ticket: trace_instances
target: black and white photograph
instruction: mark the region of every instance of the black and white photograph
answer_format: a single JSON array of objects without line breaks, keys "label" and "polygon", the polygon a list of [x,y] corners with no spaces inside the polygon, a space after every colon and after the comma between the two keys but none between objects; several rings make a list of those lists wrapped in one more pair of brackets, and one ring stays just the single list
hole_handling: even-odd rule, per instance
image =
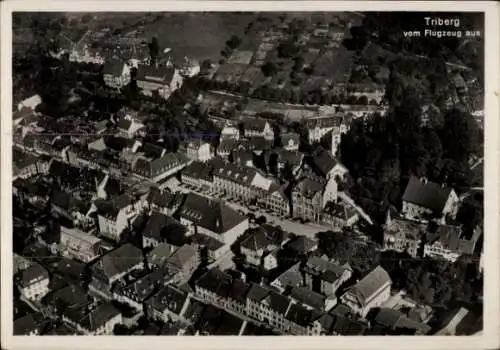
[{"label": "black and white photograph", "polygon": [[12,333],[21,336],[131,336],[481,336],[484,330],[485,236],[499,234],[485,229],[485,193],[485,82],[491,77],[485,69],[485,11],[292,11],[284,7],[276,11],[141,11],[120,12],[119,4],[114,11],[19,11],[11,13],[11,106],[1,114],[11,125],[11,193],[1,201],[10,201],[12,272]]}]

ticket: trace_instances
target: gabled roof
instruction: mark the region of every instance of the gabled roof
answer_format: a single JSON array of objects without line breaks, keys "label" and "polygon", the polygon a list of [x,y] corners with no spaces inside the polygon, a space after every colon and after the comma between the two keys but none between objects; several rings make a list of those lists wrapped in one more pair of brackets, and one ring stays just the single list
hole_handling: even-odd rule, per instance
[{"label": "gabled roof", "polygon": [[208,271],[196,281],[196,286],[207,290],[220,296],[225,297],[229,294],[232,279],[230,275],[224,272],[217,268],[213,268]]},{"label": "gabled roof", "polygon": [[157,265],[164,265],[169,257],[174,253],[177,248],[177,247],[167,243],[161,243],[153,249],[149,254],[148,252],[147,258],[149,263]]},{"label": "gabled roof", "polygon": [[158,310],[163,311],[167,309],[179,316],[185,304],[188,299],[188,293],[181,290],[172,285],[167,285],[145,303]]},{"label": "gabled roof", "polygon": [[350,266],[340,266],[329,261],[323,258],[315,256],[311,256],[307,261],[304,269],[307,273],[319,275],[322,279],[331,283],[332,283],[339,279],[346,270],[350,270]]},{"label": "gabled roof", "polygon": [[118,60],[106,60],[106,61],[103,67],[102,73],[104,74],[108,74],[116,76],[120,76],[122,73],[124,65],[124,63]]},{"label": "gabled roof", "polygon": [[147,221],[146,226],[142,232],[142,236],[154,238],[158,240],[165,238],[165,234],[169,231],[177,230],[177,232],[180,230],[185,231],[182,225],[175,219],[171,217],[156,211],[154,211],[150,216]]},{"label": "gabled roof", "polygon": [[403,201],[412,203],[431,210],[435,213],[442,213],[442,212],[452,190],[450,187],[443,187],[436,183],[428,181],[424,183],[415,177],[411,177],[406,188],[402,198]]},{"label": "gabled roof", "polygon": [[307,198],[312,199],[318,193],[322,193],[323,189],[324,189],[324,185],[321,183],[309,178],[304,178],[298,183],[294,189],[295,192],[299,192],[300,193]]},{"label": "gabled roof", "polygon": [[375,322],[380,325],[389,329],[394,330],[412,330],[410,331],[426,334],[431,330],[431,327],[424,323],[418,322],[410,319],[400,312],[395,310],[386,308],[382,308],[377,314],[375,318]]},{"label": "gabled roof", "polygon": [[304,236],[299,236],[294,240],[292,241],[287,244],[287,247],[293,250],[299,254],[306,254],[312,250],[317,246],[316,242]]},{"label": "gabled roof", "polygon": [[378,266],[368,274],[355,285],[347,291],[355,295],[359,302],[363,305],[371,300],[380,289],[383,286],[388,283],[392,283],[391,279],[387,272],[382,268],[382,267]]},{"label": "gabled roof", "polygon": [[109,279],[116,275],[126,272],[131,268],[143,262],[143,259],[141,250],[129,243],[127,243],[103,255],[95,262],[91,266],[92,271],[102,276],[107,279]]},{"label": "gabled roof", "polygon": [[195,223],[204,228],[216,233],[222,234],[239,224],[248,219],[218,200],[212,200],[202,196],[193,193],[189,193],[180,211],[180,216]]},{"label": "gabled roof", "polygon": [[321,147],[317,147],[313,152],[311,158],[311,162],[315,171],[319,176],[326,177],[329,172],[334,168],[337,162],[333,156],[330,152]]},{"label": "gabled roof", "polygon": [[289,309],[285,316],[286,319],[298,325],[303,327],[307,327],[311,318],[311,312],[307,309],[299,304],[295,303],[291,304]]},{"label": "gabled roof", "polygon": [[115,197],[110,200],[96,200],[95,203],[97,210],[98,214],[110,218],[115,218],[122,209],[132,204],[134,199],[129,195],[125,193],[117,197]]},{"label": "gabled roof", "polygon": [[105,303],[97,307],[89,313],[82,319],[81,319],[79,323],[83,328],[91,331],[95,331],[103,326],[113,318],[121,314],[110,302],[109,303]]},{"label": "gabled roof", "polygon": [[354,216],[356,215],[356,210],[352,207],[343,203],[336,203],[332,201],[331,201],[327,203],[326,204],[324,208],[324,213],[331,215],[334,217],[344,220],[348,220]]},{"label": "gabled roof", "polygon": [[273,291],[270,291],[268,295],[265,299],[268,305],[269,309],[270,309],[279,314],[284,315],[285,315],[288,309],[291,302],[291,300],[287,297],[283,295]]},{"label": "gabled roof", "polygon": [[160,158],[155,159],[151,161],[151,160],[144,158],[139,158],[136,163],[134,169],[135,172],[144,176],[149,177],[153,177],[167,171],[180,165],[189,163],[187,157],[182,154],[178,153],[166,153]]},{"label": "gabled roof", "polygon": [[170,84],[175,72],[175,68],[166,67],[162,67],[146,66],[140,65],[137,70],[137,75],[136,77],[137,81],[145,81],[158,84]]},{"label": "gabled roof", "polygon": [[273,281],[272,284],[276,283],[274,282],[279,282],[280,285],[285,288],[288,286],[293,287],[301,285],[302,281],[302,275],[300,271],[300,263],[296,263],[298,264],[294,265],[284,272]]},{"label": "gabled roof", "polygon": [[198,251],[191,246],[186,244],[181,247],[173,253],[171,257],[168,258],[168,265],[174,266],[180,270],[183,270],[185,267],[185,265],[190,263],[192,259],[196,258]]},{"label": "gabled roof", "polygon": [[251,300],[258,303],[262,302],[269,294],[271,290],[258,284],[252,283],[249,290],[247,295],[247,299]]},{"label": "gabled roof", "polygon": [[48,271],[39,264],[37,263],[32,263],[30,266],[18,273],[19,278],[19,282],[22,287],[27,287],[34,283],[39,281],[43,279],[48,279],[49,277]]},{"label": "gabled roof", "polygon": [[444,248],[452,251],[459,252],[461,247],[461,242],[460,238],[462,234],[461,228],[457,226],[447,225],[440,225],[435,232],[427,232],[426,237],[426,243],[431,245],[437,241],[439,241]]},{"label": "gabled roof", "polygon": [[245,304],[246,302],[247,293],[248,293],[250,286],[246,283],[241,280],[237,279],[233,279],[231,284],[230,287],[228,297],[241,303],[241,304]]},{"label": "gabled roof", "polygon": [[322,295],[311,290],[305,287],[298,286],[298,287],[291,288],[290,296],[296,300],[304,305],[306,305],[315,309],[321,311],[325,308],[325,300],[326,298]]},{"label": "gabled roof", "polygon": [[13,325],[13,334],[16,335],[28,335],[32,332],[39,331],[38,323],[37,322],[33,316],[33,314],[29,314],[25,316],[14,320]]},{"label": "gabled roof", "polygon": [[241,247],[243,247],[256,252],[260,250],[265,250],[274,245],[274,243],[267,235],[265,230],[256,230],[245,239],[241,243]]}]

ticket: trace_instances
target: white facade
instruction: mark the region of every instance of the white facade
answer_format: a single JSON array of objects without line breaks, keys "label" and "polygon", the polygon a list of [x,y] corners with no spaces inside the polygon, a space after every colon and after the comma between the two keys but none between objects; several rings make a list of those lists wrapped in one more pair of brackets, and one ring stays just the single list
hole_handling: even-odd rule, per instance
[{"label": "white facade", "polygon": [[38,301],[42,299],[49,291],[48,285],[49,285],[49,277],[41,277],[36,280],[32,281],[25,287],[21,288],[20,292],[25,298],[29,300]]},{"label": "white facade", "polygon": [[364,303],[360,303],[358,298],[351,289],[341,296],[341,301],[352,309],[355,313],[361,315],[359,316],[365,317],[371,309],[378,307],[390,298],[391,282],[387,282],[376,291],[372,295],[367,297]]},{"label": "white facade", "polygon": [[205,142],[198,145],[196,143],[192,144],[189,144],[187,148],[187,157],[192,160],[196,161],[205,162],[213,158],[214,154],[211,146],[209,142]]}]

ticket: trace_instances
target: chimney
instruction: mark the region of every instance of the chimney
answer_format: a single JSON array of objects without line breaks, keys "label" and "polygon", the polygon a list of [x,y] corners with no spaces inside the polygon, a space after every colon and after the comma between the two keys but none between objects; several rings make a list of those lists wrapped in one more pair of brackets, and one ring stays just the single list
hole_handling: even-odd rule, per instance
[{"label": "chimney", "polygon": [[423,184],[427,184],[428,181],[426,177],[424,176],[425,177],[421,177],[420,180],[422,183]]}]

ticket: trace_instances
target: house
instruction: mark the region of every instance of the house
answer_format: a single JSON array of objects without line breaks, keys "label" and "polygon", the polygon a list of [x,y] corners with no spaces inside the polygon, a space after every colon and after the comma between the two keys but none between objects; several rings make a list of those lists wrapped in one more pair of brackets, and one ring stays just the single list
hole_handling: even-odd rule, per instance
[{"label": "house", "polygon": [[373,325],[377,325],[382,327],[387,334],[410,335],[426,335],[431,331],[431,327],[427,324],[416,321],[409,318],[399,311],[391,309],[385,308],[381,308],[377,313],[374,320]]},{"label": "house", "polygon": [[344,181],[348,172],[347,168],[337,161],[333,153],[330,152],[322,147],[318,147],[311,153],[311,157],[307,158],[308,162],[307,163],[316,175],[325,180],[337,177]]},{"label": "house", "polygon": [[231,123],[226,123],[226,124],[222,129],[220,133],[220,141],[229,139],[232,140],[239,140],[240,136],[240,132],[239,128],[235,126]]},{"label": "house", "polygon": [[118,121],[117,126],[118,131],[120,136],[126,137],[130,139],[132,139],[139,134],[139,132],[145,128],[145,125],[132,119],[131,120],[123,118]]},{"label": "house", "polygon": [[315,142],[320,141],[322,137],[326,135],[327,133],[332,132],[332,138],[335,134],[335,139],[348,131],[348,127],[345,119],[342,114],[337,114],[339,115],[325,117],[314,119],[309,120],[305,123],[308,130],[308,138],[310,143],[312,144]]},{"label": "house", "polygon": [[300,268],[301,263],[298,262],[280,275],[274,280],[270,284],[270,286],[276,289],[282,293],[291,288],[303,285],[303,277]]},{"label": "house", "polygon": [[245,255],[246,261],[249,264],[257,266],[261,266],[262,260],[264,256],[268,254],[279,246],[276,241],[269,237],[268,236],[266,231],[262,229],[257,229],[245,239],[240,244],[241,253]]},{"label": "house", "polygon": [[30,336],[39,335],[41,331],[39,323],[36,319],[34,315],[30,313],[22,317],[15,319],[13,323],[13,336]]},{"label": "house", "polygon": [[477,228],[473,231],[472,237],[468,238],[464,235],[461,227],[449,225],[439,225],[435,231],[436,232],[427,231],[424,240],[425,240],[423,253],[424,257],[428,256],[446,260],[453,262],[457,260],[462,255],[467,255],[472,256],[474,253],[476,244],[482,233],[481,229]]},{"label": "house", "polygon": [[248,138],[249,137],[262,137],[267,140],[274,140],[274,132],[270,124],[267,120],[263,119],[253,118],[245,118],[242,123],[243,131],[244,129],[244,136]]},{"label": "house", "polygon": [[133,218],[137,215],[139,208],[135,205],[133,197],[127,194],[123,194],[110,200],[96,200],[94,204],[95,204],[97,211],[99,231],[101,235],[105,236],[118,242],[122,237],[123,232],[129,227]]},{"label": "house", "polygon": [[348,265],[340,266],[328,260],[324,257],[310,256],[302,270],[305,277],[305,286],[314,291],[329,296],[334,296],[339,287],[352,277],[352,268]]},{"label": "house", "polygon": [[141,250],[129,243],[127,243],[113,250],[110,251],[103,255],[91,264],[90,268],[92,275],[92,280],[89,286],[89,290],[106,298],[110,298],[111,296],[110,291],[111,285],[132,271],[143,269],[143,258]]},{"label": "house", "polygon": [[227,302],[226,307],[240,314],[245,314],[246,308],[246,299],[250,286],[245,282],[241,280],[237,279],[233,279],[228,292],[227,298]]},{"label": "house", "polygon": [[378,266],[357,283],[346,291],[341,297],[341,301],[352,309],[354,313],[359,314],[364,318],[371,309],[379,306],[384,302],[389,299],[390,295],[392,281],[387,272],[382,267]]},{"label": "house", "polygon": [[140,65],[137,70],[136,80],[137,82],[137,86],[141,89],[143,94],[150,96],[157,92],[162,98],[167,99],[176,90],[182,86],[183,80],[178,70],[172,67],[166,67],[146,66]]},{"label": "house", "polygon": [[179,213],[182,225],[187,226],[188,234],[202,234],[213,238],[225,244],[227,248],[248,228],[248,218],[240,214],[220,201],[206,198],[193,193],[189,193]]},{"label": "house", "polygon": [[350,205],[341,202],[337,203],[331,201],[327,202],[323,210],[322,217],[322,222],[326,224],[330,225],[335,229],[340,229],[346,227],[351,227],[359,220],[359,216],[355,208]]},{"label": "house", "polygon": [[186,281],[197,268],[200,261],[200,257],[198,251],[190,245],[185,244],[174,252],[166,261],[166,265],[169,270],[176,272],[176,279],[182,281]]},{"label": "house", "polygon": [[391,218],[390,210],[388,210],[385,225],[383,226],[384,232],[384,249],[389,250],[393,250],[399,252],[406,252],[413,257],[419,256],[422,243],[422,238],[424,237],[427,230],[427,226],[423,224],[402,218]]},{"label": "house", "polygon": [[181,179],[182,183],[192,186],[195,188],[204,190],[208,191],[212,190],[213,186],[213,167],[210,162],[206,163],[199,161],[194,161],[182,170],[181,175]]},{"label": "house", "polygon": [[213,262],[217,260],[228,251],[227,246],[221,241],[210,236],[199,233],[192,236],[192,243],[195,248],[200,252],[200,257],[209,261]]},{"label": "house", "polygon": [[313,291],[306,287],[293,287],[290,292],[290,297],[297,302],[309,309],[322,312],[330,310],[336,303],[336,298],[334,295],[328,297],[321,294]]},{"label": "house", "polygon": [[189,159],[180,153],[166,153],[160,158],[152,160],[145,158],[139,158],[136,162],[133,171],[136,175],[146,178],[155,182],[158,182],[177,173],[189,164]]},{"label": "house", "polygon": [[163,214],[168,216],[172,216],[180,207],[184,201],[185,197],[183,193],[178,192],[174,193],[169,191],[168,188],[163,189],[159,189],[156,187],[151,187],[150,190],[143,200],[142,206],[146,208],[148,212],[157,211]]},{"label": "house", "polygon": [[187,321],[184,317],[190,303],[190,294],[172,285],[167,285],[146,301],[145,305],[148,316],[152,318],[166,323],[170,321],[187,323]]},{"label": "house", "polygon": [[126,64],[120,61],[116,60],[110,60],[104,64],[102,72],[105,85],[112,88],[120,89],[129,84],[131,80],[131,74],[130,67]]},{"label": "house", "polygon": [[97,189],[97,195],[99,198],[106,199],[115,197],[120,195],[124,193],[125,187],[120,180],[116,178],[111,176],[110,174],[106,174],[103,180],[98,184]]},{"label": "house", "polygon": [[315,180],[308,178],[302,178],[292,190],[292,212],[294,216],[317,222],[321,220],[323,209],[327,201],[336,201],[337,195],[337,185],[335,179],[330,179],[327,185],[325,185]]},{"label": "house", "polygon": [[70,257],[87,263],[93,260],[100,255],[100,247],[101,239],[100,239],[77,228],[68,228],[61,225],[61,234],[59,247],[64,256]]},{"label": "house", "polygon": [[285,316],[292,304],[292,302],[290,298],[274,291],[270,290],[268,294],[261,300],[260,305],[261,311],[265,316],[265,320],[272,328],[282,330],[286,329],[286,323]]},{"label": "house", "polygon": [[186,149],[186,153],[188,158],[194,161],[206,162],[214,157],[214,149],[210,143],[201,139],[196,139],[198,140],[193,140],[188,142]]},{"label": "house", "polygon": [[21,271],[26,269],[31,265],[31,261],[20,255],[15,253],[14,252],[12,256],[13,262],[12,261],[13,269],[13,273],[14,275]]},{"label": "house", "polygon": [[[270,158],[276,156],[278,174],[283,177],[290,176],[290,175],[295,178],[299,175],[304,161],[304,153],[296,151],[288,151],[284,149],[280,149],[271,153]],[[290,170],[291,174],[287,174],[287,168]]]},{"label": "house", "polygon": [[407,219],[424,219],[432,217],[443,218],[446,216],[455,217],[458,210],[459,198],[453,189],[448,187],[443,186],[425,179],[419,179],[415,177],[411,177],[405,190],[402,199],[403,202],[402,213]]},{"label": "house", "polygon": [[154,247],[147,255],[147,261],[149,268],[153,269],[166,267],[167,261],[178,248],[175,246],[168,243],[161,243]]},{"label": "house", "polygon": [[87,335],[112,335],[115,326],[123,323],[122,314],[110,303],[104,303],[90,311],[85,307],[79,309],[66,311],[63,315],[63,320],[74,327],[79,331]]},{"label": "house", "polygon": [[166,284],[171,282],[172,275],[168,270],[162,269],[157,269],[150,273],[135,280],[128,284],[117,284],[113,289],[113,298],[118,301],[127,305],[139,312],[143,312],[144,310],[143,305],[146,301],[149,298],[161,288],[163,288]]},{"label": "house", "polygon": [[29,267],[19,272],[15,277],[16,284],[22,296],[27,299],[33,301],[38,301],[42,299],[49,291],[48,287],[49,283],[49,274],[47,270],[37,263],[32,263]]},{"label": "house", "polygon": [[310,310],[298,303],[291,303],[291,304],[285,316],[284,327],[283,326],[284,333],[288,334],[297,335],[309,335],[309,328],[311,320],[312,315]]},{"label": "house", "polygon": [[169,236],[183,236],[186,230],[180,222],[171,217],[156,211],[153,211],[147,219],[146,223],[141,233],[142,237],[143,247],[155,247],[162,243],[166,243],[169,239]]},{"label": "house", "polygon": [[300,135],[296,133],[285,133],[281,135],[281,143],[284,150],[289,151],[298,151],[300,143]]},{"label": "house", "polygon": [[[221,306],[229,305],[228,296],[232,284],[232,280],[231,276],[215,267],[208,271],[195,282],[195,292],[198,297],[206,303]],[[233,297],[232,303],[233,305],[236,301]]]},{"label": "house", "polygon": [[191,58],[189,58],[186,56],[182,65],[179,70],[180,75],[187,78],[195,76],[199,74],[201,69],[199,62],[195,59]]},{"label": "house", "polygon": [[42,101],[41,97],[37,94],[36,94],[18,103],[17,107],[19,112],[20,111],[24,108],[28,108],[32,110],[33,111],[35,111],[36,107],[42,103]]},{"label": "house", "polygon": [[272,187],[270,185],[269,193],[265,197],[258,200],[266,209],[270,209],[274,214],[281,216],[286,216],[290,214],[290,206],[289,199],[285,192],[288,186],[288,183],[284,184],[280,186],[275,182]]},{"label": "house", "polygon": [[268,296],[271,290],[269,288],[253,283],[252,282],[249,289],[247,294],[246,305],[246,313],[248,316],[263,322],[271,317],[271,312],[267,306],[262,304],[263,300]]},{"label": "house", "polygon": [[44,297],[43,303],[45,306],[45,311],[50,315],[54,317],[60,316],[68,310],[80,308],[86,306],[91,307],[93,303],[93,299],[79,286],[74,284],[70,284],[59,289],[55,290]]},{"label": "house", "polygon": [[295,255],[299,257],[307,255],[308,253],[313,251],[317,249],[317,242],[304,236],[299,236],[294,239],[286,243],[284,247],[295,253]]},{"label": "house", "polygon": [[39,173],[38,171],[37,162],[38,161],[37,157],[23,151],[20,148],[14,147],[12,156],[13,162],[13,179],[20,178],[26,179],[33,176]]}]

